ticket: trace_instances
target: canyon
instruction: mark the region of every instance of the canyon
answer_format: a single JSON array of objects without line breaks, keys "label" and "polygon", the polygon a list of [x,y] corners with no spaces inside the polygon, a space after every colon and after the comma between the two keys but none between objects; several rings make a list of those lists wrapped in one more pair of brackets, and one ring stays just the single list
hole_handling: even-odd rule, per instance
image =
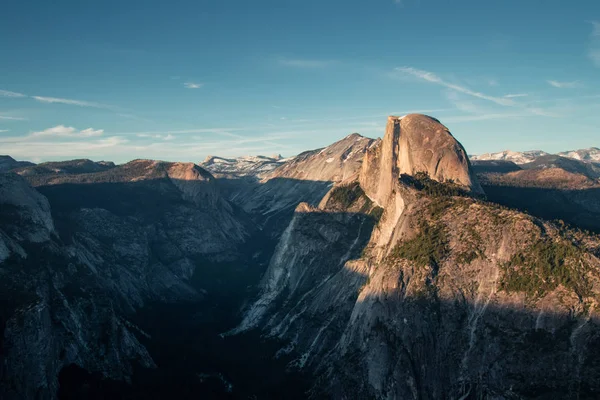
[{"label": "canyon", "polygon": [[598,324],[600,295],[599,170],[593,151],[550,155],[540,152],[472,157],[441,121],[418,113],[389,119],[382,139],[370,139],[354,133],[329,146],[290,157],[208,158],[201,164],[137,160],[121,165],[87,160],[25,164],[6,157],[0,179],[0,395],[7,399],[106,398],[328,398],[446,399],[597,398],[600,392],[600,328]]}]

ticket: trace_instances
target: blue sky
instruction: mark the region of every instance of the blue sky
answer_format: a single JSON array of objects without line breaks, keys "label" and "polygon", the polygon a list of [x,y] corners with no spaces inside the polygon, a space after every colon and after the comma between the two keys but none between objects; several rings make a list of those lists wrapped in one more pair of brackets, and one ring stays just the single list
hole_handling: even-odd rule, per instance
[{"label": "blue sky", "polygon": [[200,162],[208,154],[228,156],[281,153],[284,157],[329,144],[355,131],[374,138],[383,135],[387,115],[423,112],[439,118],[472,154],[491,151],[540,149],[552,152],[600,145],[600,1],[594,0],[365,0],[243,1],[239,0],[163,1],[5,1],[0,16],[0,154],[36,161],[84,158],[121,162],[141,158]]}]

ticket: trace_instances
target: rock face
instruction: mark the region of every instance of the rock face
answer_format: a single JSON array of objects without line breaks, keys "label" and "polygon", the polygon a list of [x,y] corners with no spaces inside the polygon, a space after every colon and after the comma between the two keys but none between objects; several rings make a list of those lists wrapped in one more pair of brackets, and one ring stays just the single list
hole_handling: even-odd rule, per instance
[{"label": "rock face", "polygon": [[294,157],[277,161],[278,167],[268,172],[260,171],[254,175],[247,175],[240,179],[232,179],[231,175],[221,178],[218,182],[228,199],[253,217],[258,226],[271,234],[272,238],[278,240],[283,231],[290,221],[298,204],[304,202],[316,207],[334,183],[355,179],[362,165],[362,160],[367,150],[378,142],[354,133],[327,147],[302,153]]},{"label": "rock face", "polygon": [[[413,399],[460,398],[525,398],[542,393],[563,398],[576,397],[592,398],[600,394],[600,369],[595,361],[600,334],[596,305],[600,298],[600,240],[468,196],[456,196],[456,184],[438,183],[450,179],[474,193],[481,192],[462,148],[437,121],[419,115],[391,119],[382,143],[366,153],[359,180],[336,185],[316,208],[301,204],[280,241],[263,280],[258,299],[247,308],[237,332],[255,328],[284,342],[280,352],[300,354],[290,367],[313,372],[318,378],[310,392],[312,397]],[[400,179],[400,170],[410,175],[425,170],[433,180],[420,184]]]},{"label": "rock face", "polygon": [[[390,117],[383,140],[372,140],[353,134],[330,146],[283,160],[210,158],[204,162],[218,177],[196,164],[138,160],[122,165],[81,160],[25,167],[0,176],[0,334],[0,399],[56,398],[59,371],[73,364],[104,377],[139,384],[136,368],[177,367],[167,371],[167,386],[155,385],[153,373],[142,397],[193,393],[208,381],[210,395],[218,382],[226,396],[243,398],[288,397],[261,387],[259,392],[236,392],[238,385],[282,379],[282,365],[314,377],[305,396],[305,385],[283,380],[284,394],[318,398],[437,399],[596,398],[600,397],[600,238],[482,200],[482,190],[461,145],[438,120],[422,115]],[[542,176],[557,169],[581,175],[580,164],[542,158],[536,165],[521,166],[505,161],[485,162],[485,176]],[[89,390],[90,384],[69,367],[76,389]],[[250,369],[240,369],[239,354],[249,361]],[[234,314],[244,300],[246,305],[239,320]]]},{"label": "rock face", "polygon": [[384,138],[379,145],[368,152],[363,162],[360,181],[367,195],[381,205],[386,204],[401,174],[414,175],[418,172],[425,172],[433,179],[440,181],[453,181],[476,193],[482,193],[482,189],[471,171],[467,154],[462,146],[439,121],[427,116],[416,114],[412,114],[404,117],[389,117]]},{"label": "rock face", "polygon": [[[151,302],[200,302],[205,294],[202,265],[225,260],[237,260],[239,250],[252,228],[220,194],[213,177],[196,165],[188,163],[168,163],[138,160],[118,167],[53,172],[20,170],[21,175],[0,173],[0,327],[3,332],[0,348],[0,399],[55,398],[58,387],[58,375],[63,367],[73,364],[115,380],[129,380],[135,366],[150,368],[156,365],[145,348],[138,340],[147,334],[130,321],[136,310]],[[24,178],[37,185],[37,190],[31,187]]]}]

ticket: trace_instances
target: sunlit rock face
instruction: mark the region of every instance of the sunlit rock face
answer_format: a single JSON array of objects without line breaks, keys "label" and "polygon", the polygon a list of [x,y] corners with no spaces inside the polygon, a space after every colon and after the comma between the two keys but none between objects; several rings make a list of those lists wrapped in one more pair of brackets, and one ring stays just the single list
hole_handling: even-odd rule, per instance
[{"label": "sunlit rock face", "polygon": [[483,192],[472,171],[466,152],[462,146],[451,134],[448,129],[437,120],[428,116],[417,114],[411,114],[403,117],[389,117],[384,137],[380,144],[367,152],[362,165],[360,182],[368,196],[383,205],[387,202],[401,174],[413,175],[419,172],[425,172],[433,179],[441,182],[452,181],[463,186],[468,190],[477,193]]},{"label": "sunlit rock face", "polygon": [[[483,193],[471,169],[464,149],[437,120],[419,114],[402,118],[390,117],[384,140],[367,150],[358,180],[336,184],[316,207],[300,205],[278,245],[262,283],[262,289],[255,302],[246,307],[242,324],[233,333],[255,328],[286,343],[281,352],[299,354],[293,366],[319,375],[310,394],[315,398],[326,395],[335,398],[435,399],[440,398],[528,398],[533,393],[550,393],[559,397],[593,397],[600,393],[600,368],[595,361],[600,335],[596,306],[600,298],[600,240],[473,197],[447,194],[442,189],[430,192],[404,183],[399,177],[425,171],[436,182],[452,181],[470,194]],[[546,268],[563,268],[557,275]],[[572,281],[560,277],[563,273],[572,276]],[[550,261],[548,257],[562,257],[562,261]]]}]

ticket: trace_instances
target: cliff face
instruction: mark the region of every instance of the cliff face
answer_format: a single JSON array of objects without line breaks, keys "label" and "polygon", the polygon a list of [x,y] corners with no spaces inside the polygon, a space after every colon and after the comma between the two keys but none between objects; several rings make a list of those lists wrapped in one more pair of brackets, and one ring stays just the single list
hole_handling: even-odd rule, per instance
[{"label": "cliff face", "polygon": [[[278,240],[285,228],[289,223],[298,204],[304,202],[316,206],[334,183],[355,179],[360,170],[365,152],[378,142],[354,133],[327,147],[302,153],[289,159],[277,161],[278,167],[265,171],[260,168],[255,169],[257,173],[251,176],[235,177],[230,174],[224,179],[219,179],[218,183],[229,200],[251,215],[259,227],[268,232],[274,240]],[[209,164],[208,168],[220,169]]]},{"label": "cliff face", "polygon": [[[320,375],[311,392],[312,397],[424,399],[447,398],[525,398],[542,393],[563,398],[597,396],[600,391],[600,369],[595,361],[600,335],[597,306],[600,296],[600,240],[465,195],[464,190],[481,193],[462,148],[438,123],[423,116],[409,116],[402,119],[392,118],[380,146],[367,152],[358,182],[337,185],[327,194],[317,209],[301,206],[279,242],[264,279],[259,297],[246,311],[244,320],[235,332],[256,328],[287,343],[280,351],[301,354],[290,366]],[[426,171],[432,179],[421,182],[400,179],[401,173],[410,174]],[[344,216],[339,225],[332,222]]]},{"label": "cliff face", "polygon": [[152,302],[169,303],[201,302],[210,283],[203,280],[203,265],[225,260],[234,261],[251,228],[220,194],[211,175],[194,164],[168,163],[140,160],[122,166],[81,173],[30,173],[19,171],[39,187],[33,189],[21,175],[0,173],[0,327],[3,333],[0,345],[0,397],[10,399],[55,398],[58,387],[58,374],[64,366],[74,364],[110,379],[127,380],[132,376],[134,366],[154,368],[154,361],[139,339],[148,335],[131,321],[135,311]]},{"label": "cliff face", "polygon": [[[81,160],[18,168],[17,174],[0,174],[0,341],[0,399],[56,398],[59,371],[71,363],[104,377],[128,381],[138,366],[166,371],[165,375],[149,373],[151,384],[142,384],[141,397],[175,393],[214,394],[215,384],[231,397],[274,396],[266,381],[273,380],[284,395],[304,396],[305,384],[286,379],[281,366],[315,376],[307,395],[313,398],[459,399],[480,398],[598,398],[600,394],[600,322],[600,238],[482,200],[481,190],[460,143],[436,120],[420,114],[390,118],[383,140],[372,140],[353,134],[327,147],[277,162],[276,168],[244,164],[243,172],[222,169],[218,179],[196,164],[138,160],[122,165]],[[91,385],[76,374],[70,375],[75,394]],[[246,305],[239,325],[234,313],[245,299]],[[249,370],[240,366],[240,353],[251,365]],[[501,164],[507,174],[522,167]],[[261,341],[256,333],[277,341]]]},{"label": "cliff face", "polygon": [[403,117],[389,117],[384,137],[380,144],[368,151],[363,161],[360,182],[367,195],[381,205],[385,205],[395,188],[399,177],[403,174],[414,175],[419,172],[425,172],[433,179],[441,182],[452,181],[475,193],[483,193],[482,189],[470,168],[470,164],[466,152],[462,146],[439,121],[424,115],[413,114]]}]

